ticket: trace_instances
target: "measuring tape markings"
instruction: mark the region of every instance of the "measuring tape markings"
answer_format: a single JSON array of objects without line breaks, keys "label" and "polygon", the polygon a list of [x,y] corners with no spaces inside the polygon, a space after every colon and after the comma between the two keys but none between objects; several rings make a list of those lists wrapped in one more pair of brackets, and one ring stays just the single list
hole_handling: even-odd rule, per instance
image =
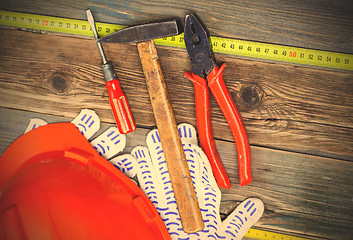
[{"label": "measuring tape markings", "polygon": [[272,60],[283,62],[287,62],[315,66],[348,70],[353,70],[353,55],[323,51],[300,48],[264,43],[222,38],[214,37],[213,48],[215,52],[219,52],[248,57],[253,57],[261,59]]},{"label": "measuring tape markings", "polygon": [[[93,33],[90,28],[88,21],[80,20],[39,15],[15,12],[0,11],[0,25],[39,30],[71,34],[85,36],[92,36],[93,38]],[[101,37],[109,34],[112,32],[117,31],[125,27],[124,26],[106,23],[98,23],[98,21],[96,25]]]},{"label": "measuring tape markings", "polygon": [[297,237],[293,236],[289,236],[289,235],[272,232],[266,231],[265,230],[253,229],[250,228],[245,236],[245,237],[250,238],[262,240],[269,240],[267,239],[276,240],[308,240],[305,238]]},{"label": "measuring tape markings", "polygon": [[[301,64],[315,66],[353,71],[353,55],[301,48],[249,41],[217,37],[211,37],[210,39],[212,46],[214,52],[246,57],[251,57],[261,59]],[[16,27],[71,34],[85,36],[94,36],[87,21],[39,15],[16,12],[0,11],[0,25]],[[185,48],[183,34],[180,35],[154,40],[157,45]],[[100,38],[127,26],[97,22],[96,25]]]}]

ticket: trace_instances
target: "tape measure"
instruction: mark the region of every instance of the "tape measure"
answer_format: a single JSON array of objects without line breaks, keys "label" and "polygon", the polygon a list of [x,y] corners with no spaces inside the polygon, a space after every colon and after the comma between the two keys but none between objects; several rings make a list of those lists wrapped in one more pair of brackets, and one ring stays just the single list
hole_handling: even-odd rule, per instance
[{"label": "tape measure", "polygon": [[[294,47],[272,44],[243,40],[215,37],[210,38],[212,46],[214,52],[266,60],[285,62],[337,69],[353,71],[353,55],[333,52],[323,51]],[[46,31],[85,36],[94,36],[87,21],[39,15],[5,11],[0,11],[0,25],[21,28],[34,29],[42,31]],[[180,35],[154,40],[157,45],[185,48],[183,34]],[[97,22],[96,25],[100,37],[105,36],[119,30],[127,26],[105,23]]]},{"label": "tape measure", "polygon": [[278,233],[255,229],[250,228],[244,237],[251,238],[251,239],[268,240],[309,240],[305,238],[304,238],[287,235]]}]

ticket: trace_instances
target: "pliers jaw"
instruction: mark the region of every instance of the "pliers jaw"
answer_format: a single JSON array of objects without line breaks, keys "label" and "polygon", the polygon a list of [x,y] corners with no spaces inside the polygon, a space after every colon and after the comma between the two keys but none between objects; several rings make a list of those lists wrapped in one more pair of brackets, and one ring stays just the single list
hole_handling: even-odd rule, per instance
[{"label": "pliers jaw", "polygon": [[212,54],[206,31],[201,24],[193,14],[187,15],[185,20],[184,39],[188,53],[191,59],[192,65],[192,72],[202,78],[207,79],[208,74],[215,68],[216,64],[213,54]]}]

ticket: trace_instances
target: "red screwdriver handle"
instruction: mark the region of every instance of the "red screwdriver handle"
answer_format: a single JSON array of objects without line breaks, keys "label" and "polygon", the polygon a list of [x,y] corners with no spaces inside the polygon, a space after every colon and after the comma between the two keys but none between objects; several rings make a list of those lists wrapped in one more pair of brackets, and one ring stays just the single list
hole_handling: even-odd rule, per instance
[{"label": "red screwdriver handle", "polygon": [[207,76],[208,86],[211,90],[211,91],[222,111],[227,121],[233,135],[237,149],[238,157],[239,178],[241,186],[247,185],[252,181],[251,168],[251,155],[249,142],[246,130],[240,114],[229,91],[226,86],[223,79],[223,71],[226,65],[224,63],[219,67],[215,67],[209,75]]},{"label": "red screwdriver handle", "polygon": [[114,79],[106,82],[105,84],[108,91],[110,104],[118,129],[121,134],[125,134],[133,131],[137,128],[134,121],[132,115],[127,99],[120,86],[119,80],[118,79]]},{"label": "red screwdriver handle", "polygon": [[186,72],[185,75],[188,79],[192,81],[194,85],[195,97],[195,106],[196,112],[197,126],[200,142],[201,147],[209,160],[210,164],[218,186],[222,188],[230,189],[231,185],[229,178],[220,158],[219,154],[217,150],[213,135],[212,126],[211,116],[210,97],[210,92],[208,88],[206,80],[196,75],[191,72]]}]

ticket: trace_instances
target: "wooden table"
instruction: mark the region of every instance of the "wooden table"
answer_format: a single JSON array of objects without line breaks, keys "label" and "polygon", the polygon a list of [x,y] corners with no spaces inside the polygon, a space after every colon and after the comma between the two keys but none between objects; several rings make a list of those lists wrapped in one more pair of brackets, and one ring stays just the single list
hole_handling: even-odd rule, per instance
[{"label": "wooden table", "polygon": [[[218,148],[232,183],[231,190],[222,190],[221,212],[223,217],[230,213],[239,202],[249,197],[260,197],[265,204],[265,213],[254,228],[313,238],[350,239],[353,235],[353,73],[349,72],[273,62],[216,54],[217,61],[227,63],[224,78],[242,115],[249,136],[253,158],[252,167],[254,181],[244,188],[239,185],[235,144],[225,120],[216,102],[212,98],[212,113],[214,133]],[[86,19],[85,9],[90,8],[98,21],[130,25],[176,17],[184,18],[186,14],[193,12],[197,13],[212,35],[353,54],[353,4],[349,1],[276,1],[272,0],[219,2],[214,0],[192,1],[111,1],[35,0],[31,1],[3,0],[0,4],[0,10],[16,11],[80,19]],[[38,117],[50,122],[71,121],[83,107],[95,110],[103,122],[103,130],[114,124],[100,67],[101,60],[94,42],[91,38],[5,29],[0,29],[0,135],[1,153],[17,138],[23,133],[31,117]],[[144,143],[145,135],[155,124],[142,70],[135,45],[104,45],[107,57],[113,64],[129,101],[138,129],[127,136],[128,144],[125,152],[129,152],[133,146]],[[192,70],[186,49],[166,47],[157,47],[178,124],[185,121],[196,126],[193,86],[184,76],[184,72]]]}]

